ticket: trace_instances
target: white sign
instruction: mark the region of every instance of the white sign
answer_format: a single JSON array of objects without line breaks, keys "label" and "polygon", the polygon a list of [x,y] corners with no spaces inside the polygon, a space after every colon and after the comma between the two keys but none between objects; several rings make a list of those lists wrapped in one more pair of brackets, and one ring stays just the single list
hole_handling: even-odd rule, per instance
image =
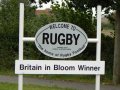
[{"label": "white sign", "polygon": [[27,60],[19,61],[21,60],[16,60],[15,65],[15,73],[18,74],[87,74],[91,75],[96,74],[104,74],[105,72],[105,62],[103,61],[95,62],[97,61],[73,61],[75,60],[70,61],[56,60]]},{"label": "white sign", "polygon": [[58,58],[69,58],[77,55],[84,51],[84,50],[86,47],[88,43],[87,38],[87,36],[85,32],[79,27],[73,24],[64,22],[56,22],[54,23],[48,24],[41,28],[40,29],[36,34],[35,37],[35,43],[38,49],[44,54],[51,57]]}]

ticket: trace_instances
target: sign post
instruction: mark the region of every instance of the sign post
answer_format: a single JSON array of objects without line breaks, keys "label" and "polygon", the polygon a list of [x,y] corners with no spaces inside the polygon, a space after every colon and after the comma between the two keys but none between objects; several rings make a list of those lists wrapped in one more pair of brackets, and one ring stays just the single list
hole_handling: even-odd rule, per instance
[{"label": "sign post", "polygon": [[[64,22],[59,22],[53,23],[46,25],[43,27],[37,32],[35,37],[24,37],[24,4],[22,3],[20,3],[20,8],[19,27],[19,60],[16,60],[15,63],[15,73],[18,74],[18,90],[23,90],[23,74],[71,74],[96,75],[96,77],[95,90],[100,90],[100,75],[105,73],[105,62],[103,61],[101,61],[101,7],[99,4],[97,7],[97,38],[87,38],[87,36],[85,32],[79,27],[73,24]],[[85,61],[71,60],[73,61],[67,60],[68,61],[62,60],[24,60],[23,56],[23,43],[26,42],[35,42],[36,45],[39,50],[44,54],[51,57],[58,58],[69,58],[77,55],[83,52],[86,47],[88,43],[96,43],[96,61],[92,61],[88,60],[89,61]]]},{"label": "sign post", "polygon": [[[23,61],[23,37],[24,33],[23,35],[24,31],[24,4],[22,3],[20,3],[20,9],[19,14],[20,12],[19,19],[19,61]],[[23,75],[19,75],[18,78],[18,90],[23,90]]]},{"label": "sign post", "polygon": [[[101,8],[102,8],[99,4],[97,7],[97,39],[98,39],[96,53],[96,61],[100,61],[101,59]],[[95,86],[96,84],[95,90],[100,90],[100,75],[96,75],[96,83]]]}]

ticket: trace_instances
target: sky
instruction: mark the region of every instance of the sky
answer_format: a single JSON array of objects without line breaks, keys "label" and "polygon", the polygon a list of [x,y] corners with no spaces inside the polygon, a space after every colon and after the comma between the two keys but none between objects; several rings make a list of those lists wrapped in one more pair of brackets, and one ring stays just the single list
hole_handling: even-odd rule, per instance
[{"label": "sky", "polygon": [[[50,8],[51,6],[51,2],[50,2],[46,4],[44,3],[41,5],[44,7],[38,8],[36,9],[38,10],[43,10],[47,8]],[[35,0],[36,2],[37,7],[39,7],[39,2],[38,4],[39,0]],[[54,2],[57,2],[58,1],[60,5],[62,0],[54,0]],[[31,4],[34,5],[36,4]]]}]

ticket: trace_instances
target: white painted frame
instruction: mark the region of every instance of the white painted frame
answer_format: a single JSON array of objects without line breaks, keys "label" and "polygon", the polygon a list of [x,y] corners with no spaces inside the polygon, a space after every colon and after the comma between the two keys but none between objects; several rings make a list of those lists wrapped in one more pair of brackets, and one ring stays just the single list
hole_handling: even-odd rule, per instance
[{"label": "white painted frame", "polygon": [[[22,60],[20,61],[24,60],[23,57],[23,43],[26,42],[34,42],[35,41],[35,37],[24,37],[24,3],[20,3],[20,9],[19,24],[19,60]],[[101,8],[102,8],[99,4],[97,7],[97,37],[95,38],[88,38],[88,42],[91,43],[96,43],[97,47],[96,45],[96,61],[100,61],[101,59]],[[18,90],[23,90],[23,75],[18,75]],[[96,75],[96,77],[95,90],[100,90],[100,75]]]}]

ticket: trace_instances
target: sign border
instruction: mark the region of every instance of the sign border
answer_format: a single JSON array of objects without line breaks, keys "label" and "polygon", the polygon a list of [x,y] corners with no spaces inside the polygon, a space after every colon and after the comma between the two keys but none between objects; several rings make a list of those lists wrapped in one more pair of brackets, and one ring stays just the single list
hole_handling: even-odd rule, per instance
[{"label": "sign border", "polygon": [[[47,24],[40,28],[37,32],[35,36],[35,44],[38,50],[45,55],[53,58],[61,58],[59,59],[70,58],[76,56],[82,53],[86,48],[88,44],[88,37],[84,30],[80,27],[74,24],[66,22],[52,22],[54,23]],[[77,27],[76,31],[80,33],[80,35],[81,33],[83,37],[84,35],[85,41],[84,43],[80,48],[77,44],[77,46],[79,50],[82,46],[83,48],[81,50],[74,54],[73,54],[71,50],[69,54],[71,55],[69,56],[70,55],[66,56],[60,56],[60,52],[58,56],[55,56],[56,53],[54,53],[50,51],[50,52],[54,54],[52,55],[48,54],[43,50],[41,49],[46,49],[47,51],[47,47],[45,48],[43,48],[41,44],[39,44],[38,38],[42,32],[43,33],[45,30],[49,30],[49,25],[53,25],[54,24],[70,24],[68,25]],[[69,47],[70,46],[64,45],[65,47]],[[59,50],[57,51],[64,52],[63,50],[61,51]],[[62,47],[64,46],[62,45],[61,45]]]}]

